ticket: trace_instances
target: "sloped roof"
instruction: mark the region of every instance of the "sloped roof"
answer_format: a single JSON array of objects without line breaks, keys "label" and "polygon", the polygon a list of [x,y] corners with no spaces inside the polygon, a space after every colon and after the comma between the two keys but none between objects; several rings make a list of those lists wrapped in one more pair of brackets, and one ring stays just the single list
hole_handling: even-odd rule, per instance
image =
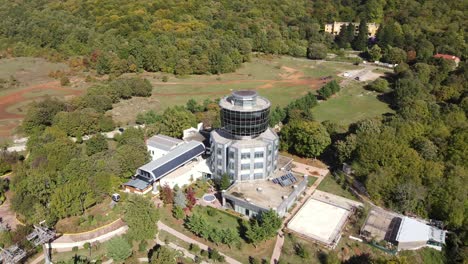
[{"label": "sloped roof", "polygon": [[190,141],[186,143],[181,145],[180,145],[173,149],[168,153],[160,158],[150,162],[140,167],[138,170],[149,172],[153,174],[155,178],[152,180],[157,180],[163,177],[193,159],[204,153],[205,149],[203,143],[196,141]]},{"label": "sloped roof", "polygon": [[137,176],[137,177],[124,184],[126,186],[128,186],[133,187],[137,189],[142,190],[146,189],[150,184],[145,178]]}]

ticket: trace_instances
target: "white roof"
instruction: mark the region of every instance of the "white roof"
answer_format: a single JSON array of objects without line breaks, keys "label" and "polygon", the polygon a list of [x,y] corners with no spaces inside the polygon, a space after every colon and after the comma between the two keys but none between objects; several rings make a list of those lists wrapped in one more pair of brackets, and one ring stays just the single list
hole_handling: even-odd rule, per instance
[{"label": "white roof", "polygon": [[168,151],[174,148],[183,142],[182,140],[164,135],[160,134],[158,134],[148,139],[146,143],[147,145],[148,146],[166,151]]},{"label": "white roof", "polygon": [[408,242],[425,241],[429,241],[430,229],[431,227],[428,225],[415,219],[407,217],[403,217],[400,226],[396,239],[396,241],[401,242]]}]

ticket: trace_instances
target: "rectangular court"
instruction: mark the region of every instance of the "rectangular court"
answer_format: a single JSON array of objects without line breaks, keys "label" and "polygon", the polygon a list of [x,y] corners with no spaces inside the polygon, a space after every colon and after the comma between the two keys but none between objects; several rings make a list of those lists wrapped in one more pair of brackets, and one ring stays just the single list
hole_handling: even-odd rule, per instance
[{"label": "rectangular court", "polygon": [[288,224],[288,228],[293,231],[302,235],[318,241],[327,245],[327,246],[334,247],[339,240],[341,231],[350,213],[350,210],[333,204],[311,198],[303,206],[292,219]]}]

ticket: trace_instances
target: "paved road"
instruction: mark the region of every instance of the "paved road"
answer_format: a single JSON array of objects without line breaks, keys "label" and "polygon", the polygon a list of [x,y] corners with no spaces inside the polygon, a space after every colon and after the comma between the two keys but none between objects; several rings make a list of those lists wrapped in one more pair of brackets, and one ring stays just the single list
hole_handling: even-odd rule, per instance
[{"label": "paved road", "polygon": [[273,253],[270,260],[270,264],[275,264],[279,261],[281,254],[282,249],[284,242],[284,232],[282,231],[286,226],[289,221],[297,212],[309,198],[329,172],[327,169],[323,169],[296,162],[292,162],[295,166],[293,170],[300,173],[311,175],[315,175],[317,179],[312,186],[306,189],[303,198],[297,202],[296,206],[290,211],[292,212],[287,213],[283,221],[282,227],[278,233]]},{"label": "paved road", "polygon": [[[158,228],[167,232],[175,236],[180,239],[184,240],[185,242],[193,244],[197,244],[201,249],[208,250],[208,246],[193,239],[189,237],[166,225],[160,221],[158,221]],[[242,263],[222,253],[219,253],[224,256],[227,263],[234,264],[240,264]]]}]

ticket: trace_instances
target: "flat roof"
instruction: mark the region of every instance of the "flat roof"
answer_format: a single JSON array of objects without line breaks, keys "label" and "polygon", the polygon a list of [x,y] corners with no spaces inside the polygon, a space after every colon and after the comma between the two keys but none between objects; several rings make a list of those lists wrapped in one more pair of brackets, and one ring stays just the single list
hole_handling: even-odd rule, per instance
[{"label": "flat roof", "polygon": [[163,150],[168,151],[172,149],[183,142],[182,140],[164,135],[160,134],[158,134],[148,139],[146,143],[149,146],[159,149]]},{"label": "flat roof", "polygon": [[[256,95],[256,93],[257,92],[251,91],[255,93],[255,95],[251,95],[251,92],[248,92],[249,95],[244,95],[246,96],[241,95],[233,94],[222,98],[219,103],[220,107],[223,108],[235,111],[245,112],[249,112],[261,110],[265,109],[271,106],[271,104],[269,100],[264,97]],[[241,98],[251,98],[255,100],[255,104],[251,106],[248,107],[244,106],[234,105],[234,100],[237,100]],[[239,92],[234,92],[237,93]]]},{"label": "flat roof", "polygon": [[291,230],[308,237],[319,241],[328,245],[334,245],[345,223],[350,211],[341,207],[328,203],[311,198],[303,206],[296,214],[288,224],[287,227]]},{"label": "flat roof", "polygon": [[[276,209],[283,201],[283,196],[289,196],[294,190],[293,185],[285,187],[283,187],[278,184],[274,183],[270,180],[254,180],[250,181],[240,181],[235,183],[227,190],[225,194],[241,199],[242,199],[255,205],[267,209]],[[304,180],[304,177],[295,175],[298,181],[294,185],[300,185],[298,184]]]},{"label": "flat roof", "polygon": [[426,224],[415,219],[404,216],[402,219],[398,233],[396,237],[396,241],[401,242],[408,242],[425,241],[429,241],[430,230],[430,226]]},{"label": "flat roof", "polygon": [[128,186],[141,190],[147,189],[146,188],[151,185],[150,184],[145,178],[136,176],[135,179],[132,179],[123,185]]},{"label": "flat roof", "polygon": [[205,149],[203,143],[196,141],[190,141],[186,143],[178,146],[165,155],[160,158],[150,162],[142,166],[138,169],[143,171],[150,172],[154,175],[155,179],[152,180],[157,180],[162,177],[173,171],[186,163],[204,153]]}]

